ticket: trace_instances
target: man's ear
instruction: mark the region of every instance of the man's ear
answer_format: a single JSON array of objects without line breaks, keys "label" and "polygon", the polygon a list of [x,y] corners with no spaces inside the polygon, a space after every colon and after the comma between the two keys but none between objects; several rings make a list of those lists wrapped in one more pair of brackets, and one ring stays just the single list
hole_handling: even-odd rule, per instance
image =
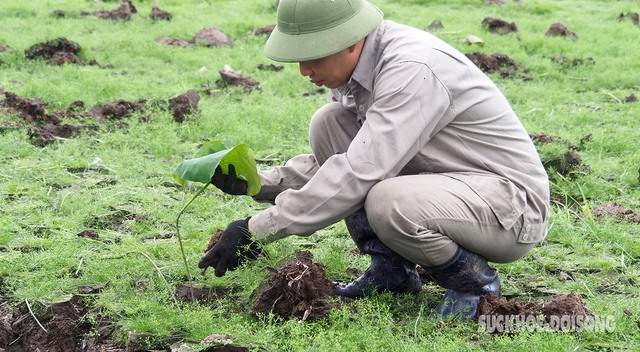
[{"label": "man's ear", "polygon": [[362,46],[364,42],[364,39],[361,40],[351,46],[346,49],[348,49],[350,54],[355,52],[361,44]]}]

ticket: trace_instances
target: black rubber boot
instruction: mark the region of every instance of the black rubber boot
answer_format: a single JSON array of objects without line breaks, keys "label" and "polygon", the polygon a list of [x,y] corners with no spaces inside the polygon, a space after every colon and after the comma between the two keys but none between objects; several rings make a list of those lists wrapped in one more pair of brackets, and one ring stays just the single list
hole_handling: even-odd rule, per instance
[{"label": "black rubber boot", "polygon": [[485,258],[460,246],[454,256],[444,264],[434,267],[425,268],[433,280],[441,286],[448,289],[440,303],[436,308],[433,314],[442,316],[447,319],[458,319],[463,320],[473,318],[476,314],[480,296],[490,294],[501,297],[500,281],[497,271],[489,266]]},{"label": "black rubber boot", "polygon": [[336,295],[353,298],[363,297],[369,295],[375,291],[379,292],[386,291],[401,293],[419,293],[422,283],[416,269],[416,265],[397,254],[383,243],[377,236],[370,226],[364,209],[360,209],[345,219],[345,223],[352,238],[361,253],[371,255],[371,264],[364,274],[354,281],[347,284],[341,283],[337,284],[333,291]]}]

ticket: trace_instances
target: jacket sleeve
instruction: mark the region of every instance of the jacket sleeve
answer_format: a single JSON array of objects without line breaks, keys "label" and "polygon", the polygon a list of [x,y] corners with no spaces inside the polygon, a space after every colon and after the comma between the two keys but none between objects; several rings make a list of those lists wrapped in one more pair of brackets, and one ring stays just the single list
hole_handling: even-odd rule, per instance
[{"label": "jacket sleeve", "polygon": [[377,182],[397,175],[400,171],[421,149],[428,140],[451,119],[449,93],[424,63],[402,62],[387,66],[378,74],[373,91],[374,101],[367,112],[365,122],[345,153],[332,155],[300,189],[290,189],[282,192],[275,198],[275,205],[259,213],[252,218],[252,229],[258,238],[268,242],[294,234],[305,236],[342,219],[362,206],[368,192]]}]

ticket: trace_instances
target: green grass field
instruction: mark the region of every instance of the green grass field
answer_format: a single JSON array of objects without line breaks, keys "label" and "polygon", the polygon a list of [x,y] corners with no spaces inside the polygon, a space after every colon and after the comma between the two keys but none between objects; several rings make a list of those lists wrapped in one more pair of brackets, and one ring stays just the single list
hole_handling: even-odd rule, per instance
[{"label": "green grass field", "polygon": [[[542,301],[558,293],[580,293],[592,314],[610,319],[609,329],[592,332],[521,331],[505,334],[487,334],[477,322],[448,324],[429,317],[445,290],[426,284],[418,297],[381,294],[346,304],[321,321],[307,322],[249,315],[251,294],[269,274],[259,269],[294,257],[298,249],[310,250],[332,280],[351,280],[346,268],[366,269],[369,258],[353,255],[353,245],[342,221],[307,238],[293,236],[265,246],[266,256],[220,278],[200,275],[196,265],[213,231],[265,208],[248,197],[230,197],[210,186],[180,217],[180,234],[195,283],[204,287],[233,287],[232,293],[209,306],[172,300],[173,289],[188,282],[176,234],[175,217],[199,188],[177,186],[170,174],[181,161],[191,158],[202,141],[219,140],[228,145],[247,144],[254,150],[261,169],[280,164],[297,154],[309,152],[307,129],[311,114],[326,101],[299,73],[297,65],[285,63],[283,71],[259,70],[258,64],[272,64],[261,52],[266,38],[251,31],[275,23],[275,0],[160,0],[160,7],[174,15],[171,21],[150,20],[151,0],[133,1],[138,10],[128,22],[80,15],[81,11],[115,10],[119,1],[60,0],[0,1],[0,84],[3,91],[44,102],[48,113],[64,110],[75,101],[83,101],[86,109],[120,100],[147,102],[145,109],[115,123],[92,123],[98,131],[60,139],[43,147],[33,144],[27,123],[0,105],[0,350],[19,344],[1,330],[13,306],[31,320],[55,302],[81,302],[86,309],[80,320],[111,330],[110,340],[124,349],[130,331],[147,336],[145,348],[158,350],[182,344],[185,351],[210,351],[197,343],[212,334],[227,335],[236,346],[265,351],[446,351],[450,350],[549,351],[640,350],[640,225],[630,216],[623,220],[594,216],[591,210],[613,201],[629,211],[640,212],[640,102],[632,100],[640,95],[640,26],[625,14],[640,12],[640,0],[504,0],[504,4],[489,4],[482,0],[374,0],[388,19],[426,29],[435,19],[445,26],[433,32],[464,53],[506,54],[516,62],[518,73],[506,78],[490,74],[512,104],[529,133],[558,137],[553,143],[537,144],[543,162],[552,161],[573,150],[581,158],[566,175],[549,168],[554,200],[548,238],[520,261],[497,265],[506,297],[526,301]],[[56,38],[64,38],[81,45],[80,58],[100,65],[69,64],[57,66],[25,58],[25,49]],[[233,47],[176,47],[157,43],[163,36],[189,41],[199,29],[219,27],[233,41]],[[191,89],[200,93],[199,111],[177,124],[168,108],[168,100]],[[217,84],[225,64],[260,83],[260,88],[249,91]],[[480,24],[486,16],[516,23],[519,34],[496,35]],[[578,39],[544,36],[555,22],[564,23]],[[79,287],[108,283],[97,293],[81,293]],[[463,39],[471,34],[482,39],[484,45],[470,44]],[[95,230],[97,237],[78,236],[87,229]],[[64,123],[81,123],[77,119],[65,118]],[[64,11],[65,17],[53,15],[54,10]]]}]

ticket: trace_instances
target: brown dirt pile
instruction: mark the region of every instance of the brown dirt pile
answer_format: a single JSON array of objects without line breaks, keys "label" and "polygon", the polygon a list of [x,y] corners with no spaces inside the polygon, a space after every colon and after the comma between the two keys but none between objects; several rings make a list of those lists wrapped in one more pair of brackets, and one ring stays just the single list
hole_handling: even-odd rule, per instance
[{"label": "brown dirt pile", "polygon": [[305,251],[299,253],[295,259],[284,263],[277,268],[268,267],[264,268],[272,273],[253,294],[255,298],[253,306],[249,312],[254,315],[265,314],[272,312],[276,315],[286,319],[317,320],[325,317],[329,310],[335,307],[337,303],[327,301],[332,295],[333,284],[327,277],[322,263],[312,263],[313,254]]}]

